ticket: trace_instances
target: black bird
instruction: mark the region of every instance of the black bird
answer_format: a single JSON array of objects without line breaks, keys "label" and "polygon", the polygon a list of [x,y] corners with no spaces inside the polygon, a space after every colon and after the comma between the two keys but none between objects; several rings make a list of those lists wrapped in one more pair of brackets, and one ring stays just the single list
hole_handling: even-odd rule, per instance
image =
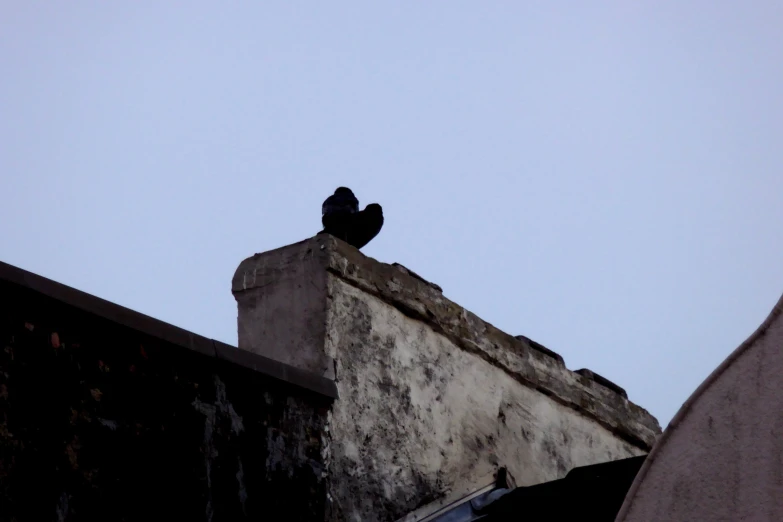
[{"label": "black bird", "polygon": [[319,234],[327,233],[345,241],[358,249],[369,243],[381,230],[384,220],[381,206],[375,203],[367,205],[364,210],[359,211],[359,202],[351,190],[345,187],[338,187],[333,195],[328,197],[322,204],[322,222],[324,229]]}]

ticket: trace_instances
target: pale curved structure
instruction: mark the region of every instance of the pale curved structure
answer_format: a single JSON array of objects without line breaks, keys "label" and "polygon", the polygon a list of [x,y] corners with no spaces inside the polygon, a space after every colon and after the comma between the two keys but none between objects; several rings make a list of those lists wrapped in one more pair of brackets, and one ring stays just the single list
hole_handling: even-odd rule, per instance
[{"label": "pale curved structure", "polygon": [[783,521],[783,296],[764,323],[709,376],[685,403],[657,442],[635,480],[615,522],[686,521]]}]

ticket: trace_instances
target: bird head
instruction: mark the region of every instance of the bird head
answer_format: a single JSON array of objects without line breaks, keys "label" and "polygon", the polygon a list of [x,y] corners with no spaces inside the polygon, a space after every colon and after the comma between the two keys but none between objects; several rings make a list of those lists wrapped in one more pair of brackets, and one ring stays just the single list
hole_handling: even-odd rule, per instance
[{"label": "bird head", "polygon": [[335,190],[334,195],[338,196],[347,197],[354,197],[354,195],[350,188],[344,187],[339,187]]}]

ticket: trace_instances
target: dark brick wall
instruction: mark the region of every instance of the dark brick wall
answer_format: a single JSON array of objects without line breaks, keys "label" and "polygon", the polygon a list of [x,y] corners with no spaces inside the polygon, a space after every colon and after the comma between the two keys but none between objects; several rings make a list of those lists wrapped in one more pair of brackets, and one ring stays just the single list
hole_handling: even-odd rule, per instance
[{"label": "dark brick wall", "polygon": [[325,486],[322,477],[322,435],[329,399],[254,371],[150,336],[88,313],[12,283],[0,282],[0,521],[169,520],[233,521],[238,520],[323,520]]}]

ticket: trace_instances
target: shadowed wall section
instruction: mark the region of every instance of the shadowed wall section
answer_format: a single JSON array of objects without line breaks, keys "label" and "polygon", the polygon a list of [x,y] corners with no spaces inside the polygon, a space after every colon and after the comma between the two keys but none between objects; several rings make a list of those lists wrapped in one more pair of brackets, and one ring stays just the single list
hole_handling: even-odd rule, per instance
[{"label": "shadowed wall section", "polygon": [[[322,520],[325,494],[322,457],[322,430],[332,398],[259,371],[268,361],[248,353],[243,361],[229,361],[218,353],[241,352],[3,264],[3,276],[22,276],[21,285],[5,279],[0,281],[0,521],[83,520],[260,520],[274,512],[285,513],[286,520]],[[30,288],[42,283],[72,302],[55,299]],[[118,320],[111,320],[84,310],[91,307]],[[146,333],[121,323],[143,323]]]}]

